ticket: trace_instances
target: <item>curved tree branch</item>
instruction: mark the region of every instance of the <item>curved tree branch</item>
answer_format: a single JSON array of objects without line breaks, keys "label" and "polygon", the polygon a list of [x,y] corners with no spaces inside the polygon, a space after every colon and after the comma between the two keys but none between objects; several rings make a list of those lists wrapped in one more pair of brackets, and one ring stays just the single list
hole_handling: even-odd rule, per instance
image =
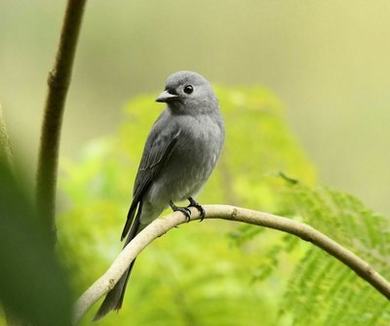
[{"label": "curved tree branch", "polygon": [[[366,262],[321,232],[306,224],[287,218],[257,211],[226,205],[208,205],[204,207],[206,214],[206,218],[223,219],[257,225],[274,229],[289,233],[314,244],[342,262],[387,298],[390,299],[390,283],[378,273]],[[154,221],[135,237],[122,251],[114,261],[108,270],[83,293],[76,303],[74,311],[74,320],[76,324],[91,306],[114,286],[134,258],[148,245],[155,239],[159,237],[174,227],[185,222],[185,219],[182,213],[176,212],[165,218],[159,218]],[[199,219],[199,212],[193,208],[191,220]]]},{"label": "curved tree branch", "polygon": [[62,120],[67,92],[70,84],[71,74],[77,42],[86,0],[68,0],[68,2],[63,23],[60,40],[53,69],[50,71],[48,79],[48,91],[45,106],[44,118],[42,126],[37,177],[37,203],[40,210],[41,214],[49,228],[55,232],[55,224],[54,219],[58,158]]}]

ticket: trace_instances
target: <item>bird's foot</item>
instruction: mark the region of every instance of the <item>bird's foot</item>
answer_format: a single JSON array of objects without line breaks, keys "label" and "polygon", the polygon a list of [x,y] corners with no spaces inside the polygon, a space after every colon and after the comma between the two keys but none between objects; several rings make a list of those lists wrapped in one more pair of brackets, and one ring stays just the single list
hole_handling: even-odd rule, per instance
[{"label": "bird's foot", "polygon": [[199,211],[200,215],[200,222],[204,220],[205,216],[205,211],[203,207],[195,200],[191,197],[188,198],[188,199],[190,203],[187,207],[193,207],[197,209]]},{"label": "bird's foot", "polygon": [[191,216],[191,212],[189,208],[185,207],[179,207],[175,205],[171,200],[170,202],[170,206],[171,208],[174,212],[179,211],[183,213],[185,217],[187,223],[188,221],[189,223]]}]

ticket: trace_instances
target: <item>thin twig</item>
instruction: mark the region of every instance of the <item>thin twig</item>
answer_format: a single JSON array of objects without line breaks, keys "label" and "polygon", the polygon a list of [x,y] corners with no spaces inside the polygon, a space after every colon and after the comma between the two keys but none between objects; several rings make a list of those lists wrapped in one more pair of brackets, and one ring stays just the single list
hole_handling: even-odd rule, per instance
[{"label": "thin twig", "polygon": [[37,178],[37,204],[41,214],[49,228],[53,231],[55,239],[55,224],[54,219],[58,161],[61,128],[65,102],[71,78],[72,69],[78,37],[81,25],[86,0],[68,0],[67,6],[63,22],[60,40],[53,69],[50,71],[48,79],[48,91],[45,106],[44,119],[42,124],[40,150],[39,154]]},{"label": "thin twig", "polygon": [[[204,207],[206,214],[206,218],[213,219],[222,219],[241,222],[265,227],[278,230],[292,234],[319,247],[343,263],[387,298],[390,299],[390,283],[378,273],[365,261],[327,236],[307,224],[301,223],[291,219],[266,213],[256,211],[227,205],[208,205]],[[122,251],[117,257],[107,271],[84,292],[75,304],[74,315],[74,322],[77,323],[83,316],[90,307],[113,287],[135,257],[147,246],[155,239],[159,237],[174,227],[185,222],[185,218],[182,213],[176,212],[165,218],[159,218],[154,221],[134,238]],[[192,215],[191,220],[195,220],[200,218],[197,210],[192,209]]]}]

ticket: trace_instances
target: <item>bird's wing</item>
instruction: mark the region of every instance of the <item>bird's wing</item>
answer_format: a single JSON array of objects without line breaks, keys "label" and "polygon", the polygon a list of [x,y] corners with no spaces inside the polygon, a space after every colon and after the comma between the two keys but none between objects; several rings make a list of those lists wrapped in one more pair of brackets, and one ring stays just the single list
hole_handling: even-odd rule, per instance
[{"label": "bird's wing", "polygon": [[138,210],[136,217],[137,219],[141,214],[143,196],[157,176],[160,172],[162,167],[170,156],[179,138],[181,131],[179,127],[173,125],[169,126],[171,128],[161,128],[158,120],[154,126],[146,142],[143,154],[137,174],[133,194],[133,200],[128,213],[127,220],[122,233],[121,239],[123,239],[129,231],[131,225],[132,225],[136,211]]}]

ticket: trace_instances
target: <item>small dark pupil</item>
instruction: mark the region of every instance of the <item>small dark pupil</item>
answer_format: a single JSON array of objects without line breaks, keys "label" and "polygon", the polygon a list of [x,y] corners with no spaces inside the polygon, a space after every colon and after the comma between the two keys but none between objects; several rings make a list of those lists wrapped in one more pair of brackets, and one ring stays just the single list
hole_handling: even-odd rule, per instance
[{"label": "small dark pupil", "polygon": [[185,93],[190,94],[193,92],[193,87],[191,85],[187,85],[186,87],[185,85],[184,91]]}]

